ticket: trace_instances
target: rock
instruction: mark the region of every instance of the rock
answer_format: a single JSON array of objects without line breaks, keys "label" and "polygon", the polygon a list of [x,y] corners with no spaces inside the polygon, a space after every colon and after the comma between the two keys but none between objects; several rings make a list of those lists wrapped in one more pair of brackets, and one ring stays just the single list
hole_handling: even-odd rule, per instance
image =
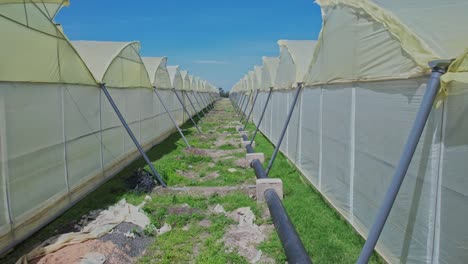
[{"label": "rock", "polygon": [[207,228],[211,226],[211,224],[212,224],[210,220],[206,219],[203,220],[198,223],[199,226]]},{"label": "rock", "polygon": [[104,254],[97,252],[90,252],[85,255],[84,255],[78,264],[102,264],[106,262],[106,258]]},{"label": "rock", "polygon": [[257,253],[257,254],[254,259],[251,260],[251,263],[258,263],[261,259],[263,253],[262,250],[259,250]]},{"label": "rock", "polygon": [[165,233],[169,232],[173,229],[172,228],[169,224],[165,223],[163,227],[162,226],[160,230],[159,228],[158,234],[161,235]]},{"label": "rock", "polygon": [[146,201],[152,201],[152,200],[151,196],[147,195],[146,195],[144,199]]},{"label": "rock", "polygon": [[239,227],[247,226],[251,226],[253,225],[256,218],[254,214],[251,210],[250,207],[244,207],[242,208],[236,209],[236,210],[228,214],[228,218],[229,217],[237,222]]},{"label": "rock", "polygon": [[185,226],[181,229],[184,231],[188,231],[190,228],[190,226],[188,225]]},{"label": "rock", "polygon": [[228,168],[228,172],[233,173],[238,171],[234,168],[230,168],[229,170]]},{"label": "rock", "polygon": [[218,204],[214,207],[213,211],[214,213],[219,214],[226,214],[226,212],[223,206],[219,204]]}]

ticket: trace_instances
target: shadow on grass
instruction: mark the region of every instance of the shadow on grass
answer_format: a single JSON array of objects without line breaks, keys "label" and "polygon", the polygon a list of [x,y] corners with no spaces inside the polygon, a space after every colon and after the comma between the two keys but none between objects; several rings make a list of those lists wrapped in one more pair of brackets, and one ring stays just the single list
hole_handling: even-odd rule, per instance
[{"label": "shadow on grass", "polygon": [[[53,236],[73,231],[76,223],[80,220],[82,216],[93,210],[102,209],[114,204],[124,198],[128,201],[135,204],[141,202],[144,198],[145,194],[138,194],[130,190],[125,182],[126,179],[133,176],[134,172],[139,168],[144,168],[147,164],[141,156],[132,162],[116,175],[105,182],[94,191],[90,193],[54,220],[38,231],[26,240],[16,246],[14,250],[0,258],[0,263],[14,263],[23,255],[29,252],[45,240]],[[178,149],[182,149],[186,147],[179,133],[175,131],[167,138],[147,151],[146,153],[150,160],[156,164],[164,156]],[[187,130],[183,132],[186,137],[196,133],[192,128],[193,126],[190,119],[181,126]],[[196,122],[199,121],[197,116]]]}]

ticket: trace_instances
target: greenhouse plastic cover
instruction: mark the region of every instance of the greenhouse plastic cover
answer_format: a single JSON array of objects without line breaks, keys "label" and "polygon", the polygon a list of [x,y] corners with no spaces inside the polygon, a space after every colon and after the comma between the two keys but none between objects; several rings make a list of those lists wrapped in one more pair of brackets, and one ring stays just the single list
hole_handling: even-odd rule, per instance
[{"label": "greenhouse plastic cover", "polygon": [[183,90],[183,81],[182,76],[179,69],[179,66],[168,66],[167,69],[168,70],[171,82],[171,86],[177,90]]},{"label": "greenhouse plastic cover", "polygon": [[189,91],[190,89],[191,91],[191,84],[189,76],[188,71],[180,71],[182,79],[183,79],[183,90]]},{"label": "greenhouse plastic cover", "polygon": [[[438,105],[432,110],[429,120],[391,213],[376,248],[388,263],[465,263],[468,258],[468,229],[464,228],[468,213],[468,183],[466,176],[468,153],[468,123],[464,117],[468,107],[468,90],[467,20],[468,1],[373,1],[319,0],[325,21],[306,77],[307,87],[303,90],[281,149],[340,214],[365,238],[368,234],[392,177],[426,89],[430,60],[457,58],[443,77]],[[272,142],[276,141],[294,92],[274,91],[260,129]],[[257,122],[263,107],[255,107],[254,118]],[[258,101],[264,104],[269,93],[261,92]]]},{"label": "greenhouse plastic cover", "polygon": [[[24,1],[6,1],[0,1],[0,35],[6,37],[2,37],[2,47],[0,50],[0,56],[3,61],[10,62],[1,66],[0,71],[0,80],[5,81],[15,81],[28,82],[81,84],[94,85],[97,83],[88,69],[62,32],[51,22],[49,17],[42,12],[38,5],[31,3],[24,4]],[[45,1],[48,3],[56,3],[59,1]],[[21,49],[20,53],[11,51]]]},{"label": "greenhouse plastic cover", "polygon": [[140,46],[139,42],[109,42],[87,41],[73,41],[72,43],[75,48],[93,74],[94,78],[99,82],[105,83],[108,87],[121,88],[129,88],[140,87],[153,88],[146,69],[139,54]]},{"label": "greenhouse plastic cover", "polygon": [[[6,4],[0,0],[0,31],[3,37],[0,56],[11,59],[0,61],[0,253],[29,236],[122,169],[140,155],[102,91],[98,82],[107,82],[109,92],[143,148],[148,149],[167,137],[176,129],[151,87],[151,81],[139,55],[139,44],[135,42],[126,43],[76,42],[78,52],[40,7],[31,2],[27,4]],[[182,124],[185,119],[179,102],[172,91],[162,89],[159,93],[178,124]],[[162,59],[160,63],[156,62],[152,73],[155,83],[159,80],[158,70],[164,69],[166,60]],[[11,50],[17,50],[15,57],[11,57]],[[29,16],[25,19],[25,7]]]},{"label": "greenhouse plastic cover", "polygon": [[159,89],[171,89],[172,87],[171,81],[167,67],[167,57],[142,57],[142,60],[147,70],[149,75],[150,81],[153,85]]},{"label": "greenhouse plastic cover", "polygon": [[279,40],[278,44],[280,48],[280,53],[279,62],[275,82],[275,89],[285,89],[294,88],[299,83],[304,82],[304,77],[307,71],[308,66],[312,60],[312,57],[315,49],[316,41],[310,40]]},{"label": "greenhouse plastic cover", "polygon": [[[468,25],[468,17],[465,12],[468,8],[468,1],[462,0],[449,0],[445,1],[431,0],[424,1],[392,0],[318,0],[317,3],[321,5],[324,24],[322,28],[315,53],[306,78],[308,85],[336,82],[367,81],[391,79],[402,79],[427,75],[430,70],[427,63],[432,60],[439,59],[454,59],[462,55],[468,42],[467,28],[459,25]],[[341,59],[331,60],[329,56]],[[360,15],[356,16],[357,11]]]},{"label": "greenhouse plastic cover", "polygon": [[276,79],[277,70],[279,65],[279,58],[275,57],[263,57],[262,79],[261,83],[262,85],[261,89],[263,90],[267,90],[274,86],[274,83]]}]

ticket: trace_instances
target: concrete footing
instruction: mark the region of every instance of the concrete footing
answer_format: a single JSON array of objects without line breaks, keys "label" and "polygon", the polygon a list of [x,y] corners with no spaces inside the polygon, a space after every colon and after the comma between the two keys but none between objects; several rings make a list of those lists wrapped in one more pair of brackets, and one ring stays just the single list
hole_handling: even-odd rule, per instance
[{"label": "concrete footing", "polygon": [[263,202],[265,201],[265,197],[264,192],[268,189],[274,189],[276,193],[277,193],[281,200],[283,199],[283,184],[281,179],[278,179],[267,178],[263,179],[257,179],[256,182],[256,190],[257,202]]},{"label": "concrete footing", "polygon": [[265,158],[264,153],[247,153],[246,155],[246,159],[251,163],[252,161],[257,159],[258,160],[263,164],[265,162]]},{"label": "concrete footing", "polygon": [[[249,142],[251,141],[245,141],[241,139],[241,144],[243,148],[244,146],[244,148],[251,143]],[[255,142],[256,141],[252,142],[252,147],[253,147],[257,146],[255,144]]]}]

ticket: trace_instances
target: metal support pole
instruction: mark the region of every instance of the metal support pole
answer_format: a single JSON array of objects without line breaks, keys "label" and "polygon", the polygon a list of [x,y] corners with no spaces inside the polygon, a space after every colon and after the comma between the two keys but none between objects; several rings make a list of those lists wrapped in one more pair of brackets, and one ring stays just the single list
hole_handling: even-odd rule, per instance
[{"label": "metal support pole", "polygon": [[[186,94],[188,99],[198,118],[199,118],[200,123],[201,122],[201,118],[198,112],[194,106],[193,102],[192,101],[188,95],[186,92]],[[184,92],[183,90],[182,92]]]},{"label": "metal support pole", "polygon": [[266,173],[267,177],[272,167],[278,153],[288,127],[295,108],[295,106],[299,97],[301,91],[303,87],[303,85],[301,82],[298,86],[293,102],[292,102],[290,110],[283,128],[282,132],[270,161],[265,173]]},{"label": "metal support pole", "polygon": [[167,187],[166,183],[163,180],[156,170],[143,149],[134,135],[131,129],[128,125],[111,96],[106,87],[105,84],[101,84],[100,86],[109,102],[120,120],[124,127],[140,153],[143,157],[147,164],[150,168],[153,174],[153,175],[156,179],[163,187]]},{"label": "metal support pole", "polygon": [[404,179],[426,124],[429,116],[440,85],[440,76],[445,73],[452,61],[434,61],[429,63],[432,69],[432,73],[428,81],[426,91],[419,110],[408,138],[391,183],[388,189],[373,225],[369,233],[368,237],[357,262],[359,264],[364,264],[368,263],[387,220],[398,194],[400,188]]},{"label": "metal support pole", "polygon": [[241,112],[243,107],[244,102],[247,96],[247,95],[242,94],[242,98],[238,109],[238,112],[235,114],[240,115]]},{"label": "metal support pole", "polygon": [[247,118],[246,122],[244,126],[243,130],[244,132],[246,128],[250,119],[251,115],[253,112],[257,99],[258,95],[260,91],[261,90],[257,90],[257,92],[254,99],[252,106]]},{"label": "metal support pole", "polygon": [[206,113],[203,107],[200,103],[200,102],[197,97],[197,95],[196,97],[197,93],[194,93],[192,90],[191,93],[194,97],[196,101],[197,104],[201,110],[201,111],[205,116],[206,114]]},{"label": "metal support pole", "polygon": [[169,116],[169,117],[177,129],[179,133],[183,139],[188,148],[190,149],[191,147],[189,143],[185,137],[182,131],[175,120],[172,116],[172,115],[168,109],[157,91],[156,87],[154,87],[154,91],[155,93],[159,99],[163,107]]},{"label": "metal support pole", "polygon": [[272,91],[273,91],[273,87],[271,87],[268,95],[267,100],[264,107],[258,124],[257,123],[256,129],[250,142],[250,145],[252,145],[257,134],[260,128],[260,126],[263,120],[268,104],[271,97]]},{"label": "metal support pole", "polygon": [[175,89],[173,89],[173,91],[175,94],[177,98],[181,104],[183,108],[183,109],[189,117],[191,121],[194,125],[200,134],[202,134],[202,133],[196,122],[194,121],[191,115],[185,106],[183,102]]},{"label": "metal support pole", "polygon": [[247,99],[243,112],[241,114],[241,118],[240,122],[242,125],[242,122],[245,116],[246,116],[246,112],[251,98],[253,94],[254,93],[250,93]]},{"label": "metal support pole", "polygon": [[[205,109],[205,108],[207,108],[202,105],[206,102],[203,101],[203,99],[198,92],[192,92],[193,96],[194,98],[195,96],[195,101],[197,101],[197,104],[200,106],[201,110],[205,116],[208,112],[209,111],[205,111]],[[199,99],[201,100],[198,100]]]},{"label": "metal support pole", "polygon": [[209,112],[210,111],[213,109],[211,109],[210,104],[208,100],[209,99],[207,99],[205,94],[201,94],[200,97],[200,99],[201,97],[206,105],[204,108],[207,108]]}]

